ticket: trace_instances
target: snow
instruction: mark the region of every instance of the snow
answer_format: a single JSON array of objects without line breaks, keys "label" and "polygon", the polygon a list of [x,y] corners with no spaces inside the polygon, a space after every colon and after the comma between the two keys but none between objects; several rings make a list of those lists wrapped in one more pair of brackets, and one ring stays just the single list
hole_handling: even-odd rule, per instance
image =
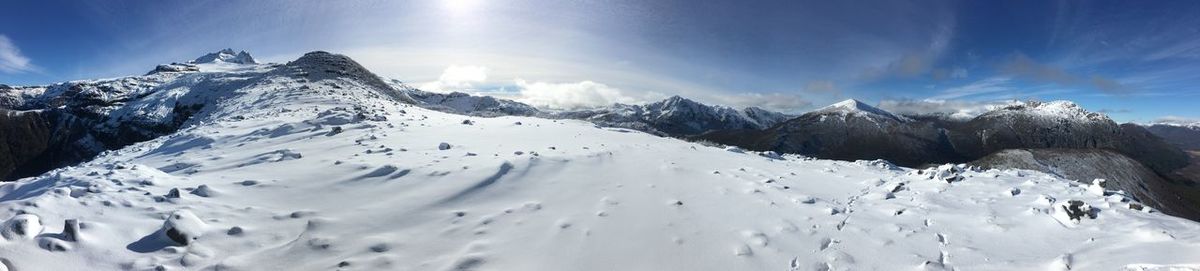
[{"label": "snow", "polygon": [[1194,130],[1200,130],[1200,121],[1195,122],[1181,121],[1158,121],[1154,122],[1143,124],[1143,126],[1149,126],[1160,125],[1187,128]]},{"label": "snow", "polygon": [[259,64],[248,52],[243,51],[235,53],[234,49],[228,48],[217,52],[206,54],[190,62],[194,64],[203,64],[207,63],[216,64],[222,63],[233,64]]},{"label": "snow", "polygon": [[626,128],[655,134],[680,136],[695,135],[716,130],[766,129],[792,118],[792,116],[769,111],[754,107],[739,109],[726,106],[702,104],[679,96],[673,96],[664,100],[641,105],[614,104],[603,108],[568,111],[548,112],[542,116],[551,118],[584,119],[603,126]]},{"label": "snow", "polygon": [[1019,114],[1033,116],[1042,119],[1062,119],[1073,120],[1087,123],[1102,122],[1113,122],[1110,118],[1103,114],[1091,112],[1072,102],[1060,100],[1048,102],[1028,101],[1018,103],[1014,103],[999,109],[987,113],[984,115],[1004,115]]},{"label": "snow", "polygon": [[1115,269],[1146,270],[1200,267],[1200,223],[1136,209],[1120,193],[1097,195],[1077,183],[1034,171],[987,171],[954,164],[919,170],[894,166],[884,161],[841,162],[778,154],[735,151],[620,129],[601,128],[584,121],[520,117],[470,118],[412,106],[382,93],[377,84],[332,75],[302,76],[281,68],[225,75],[191,75],[164,84],[159,91],[132,102],[128,116],[153,115],[172,101],[207,103],[179,132],[100,155],[91,162],[0,185],[0,214],[6,238],[0,242],[0,268],[12,270],[339,270],[882,270],[913,269],[978,270]]},{"label": "snow", "polygon": [[876,118],[888,119],[901,122],[912,121],[909,118],[890,113],[890,112],[868,105],[860,101],[853,99],[848,99],[843,101],[836,103],[814,111],[814,113],[823,114],[836,114],[844,117],[849,116],[857,116],[866,117],[874,122]]}]

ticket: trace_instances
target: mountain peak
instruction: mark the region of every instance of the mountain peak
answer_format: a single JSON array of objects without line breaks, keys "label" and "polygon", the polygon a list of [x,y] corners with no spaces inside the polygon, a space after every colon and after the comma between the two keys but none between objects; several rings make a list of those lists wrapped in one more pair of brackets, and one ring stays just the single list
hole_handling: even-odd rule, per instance
[{"label": "mountain peak", "polygon": [[848,99],[820,109],[814,112],[847,114],[860,114],[868,116],[878,116],[893,119],[899,121],[906,121],[908,118],[901,117],[890,112],[869,105],[855,99]]},{"label": "mountain peak", "polygon": [[826,108],[841,108],[858,110],[867,111],[871,109],[877,109],[855,99],[848,99],[843,101],[832,104]]},{"label": "mountain peak", "polygon": [[1099,121],[1112,121],[1108,117],[1103,114],[1088,111],[1081,106],[1072,102],[1063,100],[1046,102],[1034,101],[1026,101],[1012,104],[996,110],[994,114],[1008,114],[1019,113],[1045,117],[1066,118],[1072,118],[1084,120]]},{"label": "mountain peak", "polygon": [[417,103],[412,98],[394,88],[375,74],[352,59],[344,55],[336,54],[323,51],[314,51],[305,54],[301,57],[286,64],[285,67],[296,76],[304,77],[313,81],[318,81],[328,79],[343,79],[359,82],[395,99],[410,103]]},{"label": "mountain peak", "polygon": [[696,104],[696,102],[678,95],[674,95],[670,97],[661,101],[661,103],[668,105],[675,105],[677,106],[683,104]]},{"label": "mountain peak", "polygon": [[245,51],[236,52],[231,48],[226,48],[217,52],[206,54],[190,62],[195,64],[214,63],[223,63],[246,64],[259,64],[250,54]]}]

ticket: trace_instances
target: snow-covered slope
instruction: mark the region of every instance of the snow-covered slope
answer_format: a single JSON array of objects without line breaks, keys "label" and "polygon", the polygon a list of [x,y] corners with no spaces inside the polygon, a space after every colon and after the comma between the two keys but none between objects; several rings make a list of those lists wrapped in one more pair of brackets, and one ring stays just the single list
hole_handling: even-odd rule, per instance
[{"label": "snow-covered slope", "polygon": [[859,117],[874,120],[878,120],[902,122],[912,121],[911,119],[868,105],[860,101],[853,99],[848,99],[811,112],[808,114],[835,115],[845,118],[852,117]]},{"label": "snow-covered slope", "polygon": [[1037,118],[1047,121],[1067,121],[1085,123],[1096,123],[1113,122],[1110,118],[1103,114],[1094,112],[1090,112],[1075,103],[1068,101],[1053,101],[1049,102],[1031,101],[1024,101],[1026,102],[1014,103],[986,113],[980,116],[983,118],[999,118],[1016,116]]},{"label": "snow-covered slope", "polygon": [[208,103],[179,132],[102,154],[90,162],[0,186],[1,262],[10,270],[335,270],[894,270],[898,269],[971,270],[1077,270],[1200,267],[1200,224],[1146,210],[1118,194],[1029,171],[977,171],[952,165],[922,170],[899,168],[882,161],[841,162],[727,150],[622,129],[600,128],[585,121],[514,117],[477,118],[414,107],[376,89],[374,80],[341,69],[336,55],[310,54],[244,85],[203,95]]},{"label": "snow-covered slope", "polygon": [[209,103],[205,95],[239,88],[252,82],[279,65],[237,64],[186,64],[174,63],[159,66],[145,75],[107,79],[70,81],[43,86],[10,87],[0,90],[0,111],[9,110],[25,111],[34,115],[19,123],[0,121],[0,129],[16,134],[27,133],[33,127],[47,127],[44,137],[31,137],[26,140],[0,142],[12,149],[27,149],[19,154],[7,153],[9,159],[0,159],[0,179],[8,180],[14,177],[32,176],[50,169],[83,161],[101,152],[170,133],[180,126],[193,112]]}]

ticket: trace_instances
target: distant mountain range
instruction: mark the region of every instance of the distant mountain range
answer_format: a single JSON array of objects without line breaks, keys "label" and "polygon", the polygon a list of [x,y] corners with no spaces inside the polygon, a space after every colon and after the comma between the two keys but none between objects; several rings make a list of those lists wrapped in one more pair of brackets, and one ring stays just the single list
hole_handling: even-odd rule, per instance
[{"label": "distant mountain range", "polygon": [[1146,129],[1155,135],[1178,147],[1183,149],[1200,151],[1200,123],[1186,124],[1160,123],[1143,125]]},{"label": "distant mountain range", "polygon": [[[1045,170],[1056,169],[1068,178],[1125,178],[1114,182],[1124,188],[1138,188],[1135,194],[1153,198],[1173,197],[1177,200],[1145,200],[1169,213],[1200,220],[1200,194],[1193,175],[1180,173],[1196,162],[1179,148],[1196,149],[1197,127],[1153,125],[1118,124],[1102,114],[1088,112],[1074,103],[1063,101],[1014,103],[969,119],[932,116],[903,116],[850,99],[796,117],[753,107],[742,109],[704,104],[678,96],[642,105],[619,104],[582,110],[546,111],[515,101],[463,93],[440,93],[421,90],[398,81],[381,78],[347,57],[316,51],[286,64],[260,64],[247,53],[226,49],[183,63],[160,65],[145,75],[113,79],[73,81],[42,86],[0,86],[0,143],[0,179],[9,180],[34,175],[90,159],[99,153],[168,134],[188,125],[194,114],[215,114],[204,110],[207,104],[222,102],[222,90],[239,89],[248,84],[262,84],[259,79],[277,75],[315,82],[331,78],[344,80],[388,99],[446,112],[483,117],[516,116],[585,120],[601,126],[626,128],[654,134],[737,146],[750,150],[800,154],[824,159],[857,160],[884,159],[907,167],[921,167],[932,164],[976,162],[980,165]],[[1017,150],[1031,150],[1032,155],[1013,155]],[[1089,174],[1088,168],[1106,167]],[[1131,166],[1131,160],[1144,169]],[[228,118],[247,117],[230,114]]]},{"label": "distant mountain range", "polygon": [[[690,138],[738,146],[750,150],[800,154],[825,159],[854,160],[884,159],[907,167],[922,167],[932,164],[983,161],[979,165],[1001,168],[1020,168],[1043,171],[1051,168],[1070,173],[1063,176],[1086,182],[1094,178],[1121,179],[1113,183],[1138,188],[1142,196],[1163,198],[1161,208],[1170,213],[1200,220],[1200,175],[1178,173],[1197,162],[1186,153],[1141,126],[1133,124],[1118,124],[1102,114],[1090,112],[1073,103],[1065,101],[1043,102],[1032,101],[1010,104],[968,119],[921,116],[902,116],[850,99],[800,116],[764,130],[732,130],[716,131]],[[1032,150],[1036,156],[1006,156],[1002,158],[983,159],[991,155],[1014,150]],[[1136,167],[1131,166],[1125,161],[1136,161]]]},{"label": "distant mountain range", "polygon": [[186,62],[160,65],[144,75],[112,79],[71,81],[43,86],[0,86],[0,129],[7,131],[0,140],[0,153],[9,154],[0,157],[0,181],[36,175],[51,169],[74,164],[89,159],[102,151],[115,149],[137,142],[148,140],[177,130],[208,101],[186,101],[173,95],[187,89],[219,89],[239,87],[268,71],[317,80],[325,78],[346,78],[361,82],[382,95],[435,110],[484,117],[507,116],[534,116],[547,118],[587,120],[603,126],[629,128],[663,136],[689,136],[717,130],[742,129],[764,129],[789,119],[788,115],[753,107],[741,109],[706,105],[678,96],[643,105],[614,104],[608,107],[565,111],[542,111],[526,104],[504,99],[460,93],[439,93],[420,90],[396,80],[384,80],[347,57],[323,52],[313,52],[286,64],[259,64],[248,52],[225,49]]}]

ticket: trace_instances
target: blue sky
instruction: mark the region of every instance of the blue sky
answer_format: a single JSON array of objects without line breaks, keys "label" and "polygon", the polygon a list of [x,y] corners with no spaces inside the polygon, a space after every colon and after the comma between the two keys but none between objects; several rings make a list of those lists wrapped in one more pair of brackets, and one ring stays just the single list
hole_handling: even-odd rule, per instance
[{"label": "blue sky", "polygon": [[23,85],[140,74],[157,64],[187,60],[226,47],[249,51],[262,61],[285,62],[314,49],[347,54],[379,74],[438,91],[463,91],[507,97],[550,108],[569,108],[619,102],[643,102],[678,94],[711,103],[801,112],[849,97],[890,106],[892,110],[926,110],[933,104],[957,110],[1008,99],[1073,100],[1091,110],[1104,111],[1119,121],[1147,121],[1167,117],[1200,119],[1200,1],[709,1],[695,0],[527,1],[452,0],[400,1],[45,1],[5,2],[5,15],[0,17],[0,84]]}]

